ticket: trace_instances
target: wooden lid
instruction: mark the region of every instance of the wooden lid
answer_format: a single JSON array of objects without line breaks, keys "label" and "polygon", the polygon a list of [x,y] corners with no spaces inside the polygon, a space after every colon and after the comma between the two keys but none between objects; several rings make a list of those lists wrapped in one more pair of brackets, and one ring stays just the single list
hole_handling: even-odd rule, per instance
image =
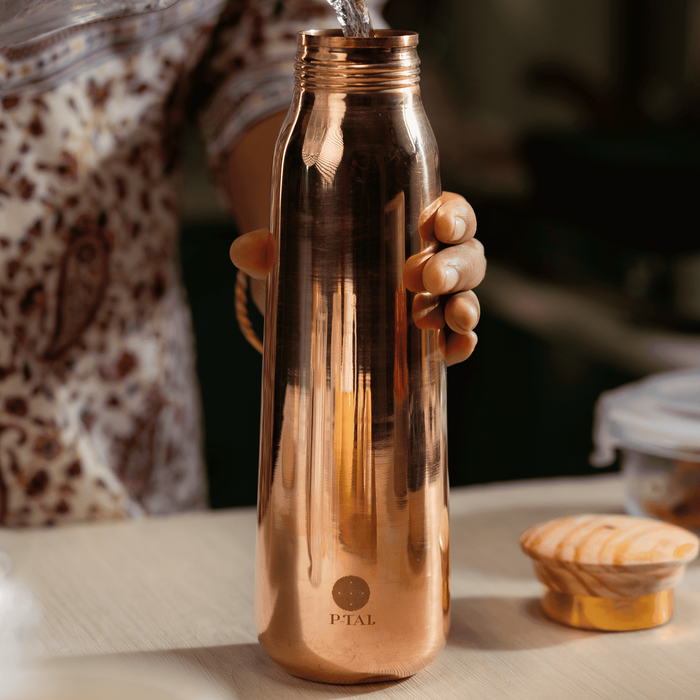
[{"label": "wooden lid", "polygon": [[547,522],[529,528],[520,537],[521,548],[533,559],[536,576],[549,588],[543,601],[546,612],[556,619],[570,625],[595,629],[640,629],[661,624],[672,617],[673,605],[672,588],[680,581],[686,564],[698,555],[700,540],[693,534],[677,526],[651,519],[614,515],[580,515]]},{"label": "wooden lid", "polygon": [[521,535],[520,542],[522,548],[532,558],[540,561],[575,564],[581,567],[631,568],[665,564],[683,565],[697,557],[700,542],[696,536],[683,528],[652,519],[615,515],[579,515],[547,522],[531,527]]}]

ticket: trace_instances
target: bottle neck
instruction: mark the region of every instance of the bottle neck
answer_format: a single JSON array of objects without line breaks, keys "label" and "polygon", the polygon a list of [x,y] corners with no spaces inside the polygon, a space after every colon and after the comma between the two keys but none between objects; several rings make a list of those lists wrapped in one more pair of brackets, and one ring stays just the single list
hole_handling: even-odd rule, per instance
[{"label": "bottle neck", "polygon": [[313,31],[300,32],[295,62],[295,84],[297,88],[339,90],[345,92],[369,92],[418,87],[419,81],[419,59],[417,54],[418,34],[410,32],[378,31],[373,38],[348,38],[343,36],[340,30]]}]

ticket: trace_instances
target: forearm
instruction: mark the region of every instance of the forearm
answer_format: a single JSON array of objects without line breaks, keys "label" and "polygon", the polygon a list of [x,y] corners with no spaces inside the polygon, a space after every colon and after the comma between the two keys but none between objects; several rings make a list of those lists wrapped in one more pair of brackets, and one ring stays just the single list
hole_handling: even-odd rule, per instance
[{"label": "forearm", "polygon": [[262,120],[249,129],[245,133],[231,151],[228,160],[227,194],[232,211],[236,218],[241,233],[269,227],[269,209],[271,173],[274,148],[279,131],[285,116],[285,112],[279,112]]}]

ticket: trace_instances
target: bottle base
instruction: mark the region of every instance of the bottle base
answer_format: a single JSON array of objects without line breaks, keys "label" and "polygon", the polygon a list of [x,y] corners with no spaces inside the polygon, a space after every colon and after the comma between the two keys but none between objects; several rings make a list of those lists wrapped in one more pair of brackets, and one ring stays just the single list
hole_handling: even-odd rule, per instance
[{"label": "bottle base", "polygon": [[303,650],[296,649],[293,653],[289,650],[282,656],[267,648],[264,640],[261,635],[260,639],[261,645],[269,659],[285,671],[292,675],[303,679],[322,683],[343,685],[364,684],[399,681],[414,675],[433,661],[439,651],[415,663],[394,669],[369,668],[365,670],[347,668],[323,658],[307,648]]},{"label": "bottle base", "polygon": [[306,680],[327,684],[344,685],[367,684],[387,682],[396,682],[410,677],[414,673],[402,674],[381,674],[335,671],[325,671],[317,669],[312,669],[286,664],[275,663],[291,675]]}]

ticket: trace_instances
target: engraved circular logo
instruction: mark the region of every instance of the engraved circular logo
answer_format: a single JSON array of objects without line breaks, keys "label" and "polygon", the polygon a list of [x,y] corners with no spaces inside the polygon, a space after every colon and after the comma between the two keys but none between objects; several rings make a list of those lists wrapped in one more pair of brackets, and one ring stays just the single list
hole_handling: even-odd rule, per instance
[{"label": "engraved circular logo", "polygon": [[337,580],[332,589],[332,595],[335,602],[340,608],[349,611],[353,611],[358,610],[364,607],[368,601],[370,596],[370,589],[367,583],[361,578],[354,576],[346,576]]}]

